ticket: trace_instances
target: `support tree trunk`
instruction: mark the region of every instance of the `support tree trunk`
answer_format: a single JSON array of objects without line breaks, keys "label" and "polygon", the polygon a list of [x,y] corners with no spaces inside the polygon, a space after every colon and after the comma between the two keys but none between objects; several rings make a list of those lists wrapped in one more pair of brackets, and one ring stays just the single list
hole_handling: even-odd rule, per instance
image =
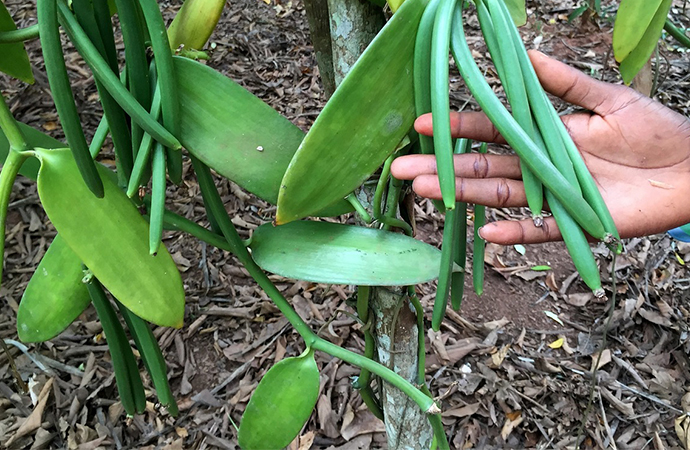
[{"label": "support tree trunk", "polygon": [[315,56],[318,65],[323,87],[327,97],[331,96],[335,89],[335,82],[333,66],[333,56],[331,40],[328,0],[305,0],[304,4],[309,26],[311,40],[314,48]]},{"label": "support tree trunk", "polygon": [[[417,384],[418,364],[418,333],[415,313],[403,287],[373,287],[371,291],[370,308],[374,323],[373,330],[377,346],[377,356],[380,362],[412,383]],[[336,86],[340,83],[368,45],[385,23],[382,9],[365,0],[327,0],[330,23],[332,62]],[[425,414],[419,407],[399,390],[384,383],[381,401],[384,414],[389,450],[425,449],[430,448],[433,432]],[[365,187],[358,195],[363,204],[369,205],[374,193],[374,187]],[[326,0],[307,0],[313,4],[321,3]],[[316,29],[310,22],[310,29]],[[323,57],[319,63],[328,59]],[[321,69],[322,74],[328,71]]]}]

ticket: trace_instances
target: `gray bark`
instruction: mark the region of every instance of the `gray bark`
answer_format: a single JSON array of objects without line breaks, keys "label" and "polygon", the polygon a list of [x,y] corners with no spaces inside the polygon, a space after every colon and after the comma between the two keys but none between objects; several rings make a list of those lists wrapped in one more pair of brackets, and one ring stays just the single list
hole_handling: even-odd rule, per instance
[{"label": "gray bark", "polygon": [[330,26],[336,87],[340,83],[361,54],[385,23],[385,19],[381,8],[365,0],[328,0],[328,5],[330,17]]},{"label": "gray bark", "polygon": [[[372,298],[370,305],[374,318],[378,357],[380,362],[412,383],[417,384],[418,332],[415,312],[402,287],[377,287],[372,290]],[[385,419],[385,424],[389,449],[403,450],[412,449],[429,449],[433,438],[433,432],[425,414],[416,403],[396,388],[384,383],[382,403]]]},{"label": "gray bark", "polygon": [[[373,332],[377,345],[377,355],[380,362],[412,383],[417,385],[418,349],[418,334],[415,314],[404,289],[400,287],[371,287],[370,311],[374,319],[374,328]],[[330,19],[331,40],[336,87],[340,83],[363,52],[385,23],[382,9],[364,0],[328,0]],[[400,391],[384,382],[381,402],[384,413],[389,450],[413,450],[430,448],[433,432],[426,416],[419,406]],[[371,205],[374,194],[374,187],[364,187],[358,194],[358,198],[367,207]]]}]

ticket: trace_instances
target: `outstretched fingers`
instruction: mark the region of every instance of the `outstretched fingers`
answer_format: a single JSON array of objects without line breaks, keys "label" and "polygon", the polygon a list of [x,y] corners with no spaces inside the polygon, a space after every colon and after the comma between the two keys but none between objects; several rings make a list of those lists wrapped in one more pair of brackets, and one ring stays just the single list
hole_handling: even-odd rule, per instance
[{"label": "outstretched fingers", "polygon": [[[483,142],[505,144],[505,141],[485,114],[481,112],[450,112],[451,128],[451,133],[454,138],[465,138]],[[433,134],[432,115],[428,113],[417,118],[414,125],[416,131],[422,134],[431,136]]]},{"label": "outstretched fingers", "polygon": [[[467,178],[507,178],[517,180],[521,179],[521,173],[517,156],[471,153],[453,156],[456,177]],[[394,159],[390,170],[394,177],[404,180],[412,180],[421,175],[437,175],[436,161],[434,155],[409,155]]]},{"label": "outstretched fingers", "polygon": [[535,227],[532,219],[528,219],[517,221],[500,221],[489,223],[482,227],[479,232],[480,236],[487,241],[501,245],[526,244],[531,244],[563,240],[554,218],[549,217],[544,219],[542,227]]},{"label": "outstretched fingers", "polygon": [[[504,178],[477,179],[469,178],[456,178],[456,199],[463,202],[479,204],[494,208],[513,207],[522,207],[527,205],[523,182],[517,180]],[[438,178],[434,175],[422,175],[414,179],[413,188],[418,195],[428,198],[442,199]]]}]

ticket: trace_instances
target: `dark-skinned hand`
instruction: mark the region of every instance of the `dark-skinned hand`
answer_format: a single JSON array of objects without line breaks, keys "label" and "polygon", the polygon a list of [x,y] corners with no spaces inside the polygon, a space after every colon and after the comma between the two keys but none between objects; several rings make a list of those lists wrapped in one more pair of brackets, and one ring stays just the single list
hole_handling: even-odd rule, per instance
[{"label": "dark-skinned hand", "polygon": [[[531,61],[545,90],[569,103],[579,106],[589,111],[561,117],[597,184],[623,238],[655,234],[690,222],[690,120],[659,103],[627,87],[598,81],[537,51],[530,51]],[[527,205],[517,156],[473,153],[455,156],[457,200],[495,207],[521,207]],[[500,221],[487,224],[479,232],[486,241],[502,244],[531,243],[559,240],[561,236],[553,218],[549,216],[542,227],[535,227],[531,219],[519,221]],[[420,196],[441,199],[434,155],[409,155],[395,160],[390,170],[397,179],[413,180],[413,188]],[[483,142],[506,143],[485,115],[479,112],[451,113],[452,136],[456,138],[467,138]],[[416,119],[415,130],[426,135],[432,135],[431,114],[426,114]]]}]

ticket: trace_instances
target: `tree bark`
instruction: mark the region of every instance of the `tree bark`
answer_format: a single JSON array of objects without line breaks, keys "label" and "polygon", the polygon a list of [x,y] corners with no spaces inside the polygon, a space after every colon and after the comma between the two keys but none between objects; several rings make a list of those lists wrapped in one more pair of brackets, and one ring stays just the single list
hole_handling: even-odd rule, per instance
[{"label": "tree bark", "polygon": [[[371,288],[369,307],[374,326],[373,330],[379,362],[411,382],[417,385],[418,363],[418,334],[416,316],[408,298],[404,287],[388,287],[378,286]],[[374,5],[366,0],[327,0],[330,20],[331,44],[336,87],[341,82],[371,41],[385,24],[382,8]],[[419,407],[398,389],[383,382],[381,403],[384,414],[389,450],[429,449],[433,438],[433,431],[425,414]],[[375,188],[366,185],[357,195],[366,208],[371,206]]]},{"label": "tree bark", "polygon": [[328,0],[328,6],[330,17],[330,27],[336,87],[340,83],[361,54],[383,26],[385,21],[382,9],[366,0]]},{"label": "tree bark", "polygon": [[310,35],[319,69],[323,87],[327,97],[331,96],[335,89],[335,82],[333,64],[333,57],[331,39],[328,0],[305,0],[304,6],[309,25]]},{"label": "tree bark", "polygon": [[[418,331],[415,313],[403,287],[374,287],[372,291],[370,306],[374,319],[378,358],[380,362],[412,383],[417,384],[418,352]],[[384,382],[383,389],[383,397],[381,401],[385,419],[385,425],[389,449],[403,450],[412,449],[429,449],[433,438],[433,432],[425,414],[416,403],[396,388]]]}]

